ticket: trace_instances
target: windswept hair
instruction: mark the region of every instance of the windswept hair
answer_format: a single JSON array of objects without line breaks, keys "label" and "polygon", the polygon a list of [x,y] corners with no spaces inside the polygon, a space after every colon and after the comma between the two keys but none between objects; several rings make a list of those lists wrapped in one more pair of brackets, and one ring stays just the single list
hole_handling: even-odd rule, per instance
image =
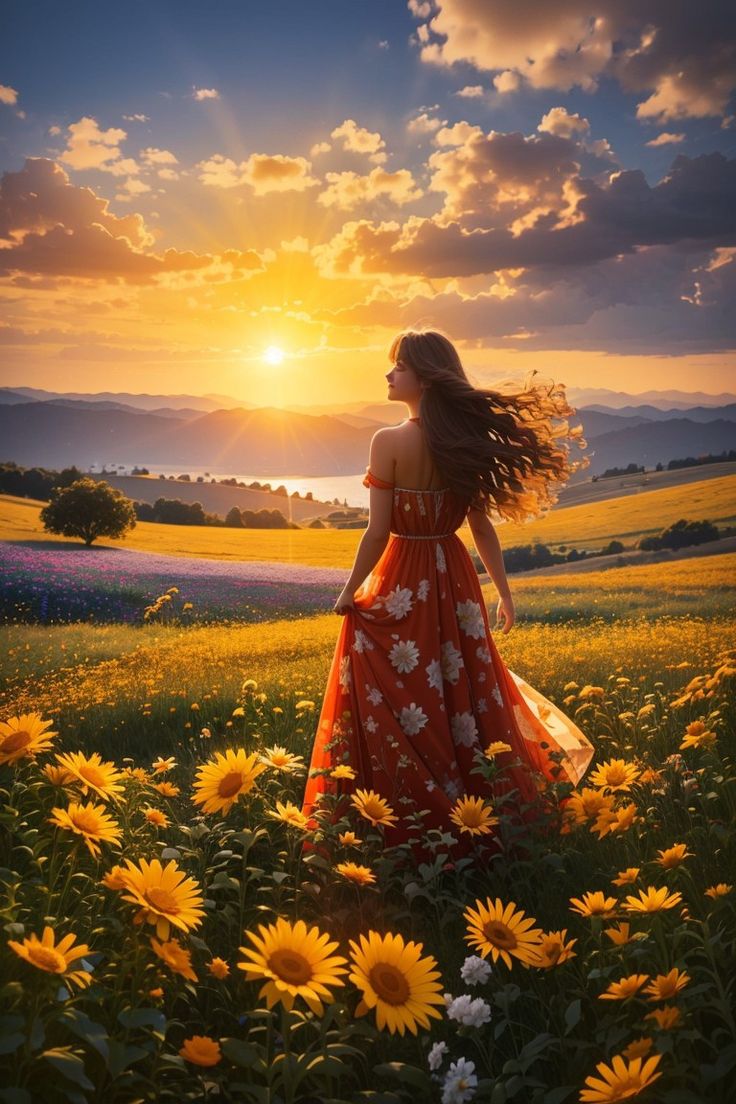
[{"label": "windswept hair", "polygon": [[589,457],[571,461],[569,442],[573,441],[582,449],[587,448],[582,425],[570,428],[567,418],[577,412],[567,402],[564,383],[532,382],[537,370],[529,371],[521,391],[511,380],[500,383],[504,390],[474,387],[467,377],[455,347],[445,335],[437,331],[406,330],[395,337],[389,350],[390,361],[409,365],[424,384],[419,410],[425,439],[434,464],[454,493],[472,506],[511,521],[519,522],[545,514],[557,500],[559,487],[574,472],[589,465]]}]

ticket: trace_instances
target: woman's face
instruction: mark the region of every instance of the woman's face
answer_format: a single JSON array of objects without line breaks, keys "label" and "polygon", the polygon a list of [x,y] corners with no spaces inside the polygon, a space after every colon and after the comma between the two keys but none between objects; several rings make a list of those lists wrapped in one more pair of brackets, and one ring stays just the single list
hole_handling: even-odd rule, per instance
[{"label": "woman's face", "polygon": [[405,401],[414,400],[420,396],[422,389],[420,379],[412,368],[399,358],[386,375],[388,386],[388,399],[398,401]]}]

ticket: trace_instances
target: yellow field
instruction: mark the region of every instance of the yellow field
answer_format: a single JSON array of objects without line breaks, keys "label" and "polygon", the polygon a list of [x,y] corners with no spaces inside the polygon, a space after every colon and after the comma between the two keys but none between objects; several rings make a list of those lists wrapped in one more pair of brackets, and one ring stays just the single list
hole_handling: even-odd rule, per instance
[{"label": "yellow field", "polygon": [[[707,519],[719,525],[736,524],[736,476],[731,475],[594,503],[555,509],[546,518],[522,525],[500,524],[497,531],[504,547],[540,541],[550,545],[567,544],[582,548],[596,548],[615,538],[630,546],[642,535],[654,534],[680,518]],[[361,530],[250,530],[166,525],[141,522],[124,541],[99,540],[98,546],[123,547],[146,552],[226,560],[282,562],[340,568],[351,567]],[[42,528],[38,518],[41,503],[0,495],[0,540],[55,540],[76,545],[80,542],[51,537]],[[470,549],[474,546],[469,528],[464,525],[458,534]]]}]

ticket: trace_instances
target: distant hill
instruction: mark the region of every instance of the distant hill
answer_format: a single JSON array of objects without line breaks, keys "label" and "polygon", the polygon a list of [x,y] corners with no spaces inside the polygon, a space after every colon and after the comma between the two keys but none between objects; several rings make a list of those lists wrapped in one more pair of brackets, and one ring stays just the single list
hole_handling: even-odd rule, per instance
[{"label": "distant hill", "polygon": [[175,410],[184,408],[201,412],[240,407],[245,408],[252,408],[253,404],[237,400],[231,396],[215,395],[198,396],[185,394],[175,395],[168,395],[103,392],[97,393],[60,392],[27,387],[16,387],[12,388],[0,388],[0,404],[23,402],[38,402],[64,400],[79,401],[93,403],[112,403],[139,410],[154,411],[161,408]]},{"label": "distant hill", "polygon": [[580,419],[593,413],[611,414],[619,418],[634,418],[638,420],[645,419],[657,421],[680,417],[699,422],[708,422],[721,418],[732,421],[736,421],[736,402],[717,407],[709,406],[694,406],[681,409],[673,409],[663,410],[649,404],[638,406],[626,406],[615,409],[601,404],[594,404],[577,408]]}]

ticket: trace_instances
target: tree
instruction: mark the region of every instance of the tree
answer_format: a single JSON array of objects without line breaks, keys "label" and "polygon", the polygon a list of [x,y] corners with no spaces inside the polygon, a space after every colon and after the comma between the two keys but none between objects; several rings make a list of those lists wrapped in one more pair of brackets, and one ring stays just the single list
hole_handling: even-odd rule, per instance
[{"label": "tree", "polygon": [[243,520],[239,506],[233,506],[228,512],[225,518],[225,526],[230,527],[243,528]]},{"label": "tree", "polygon": [[132,502],[119,491],[104,481],[98,481],[85,477],[55,491],[51,501],[41,510],[40,517],[45,529],[50,532],[67,536],[81,538],[88,547],[99,537],[121,537],[136,525],[135,509]]}]

